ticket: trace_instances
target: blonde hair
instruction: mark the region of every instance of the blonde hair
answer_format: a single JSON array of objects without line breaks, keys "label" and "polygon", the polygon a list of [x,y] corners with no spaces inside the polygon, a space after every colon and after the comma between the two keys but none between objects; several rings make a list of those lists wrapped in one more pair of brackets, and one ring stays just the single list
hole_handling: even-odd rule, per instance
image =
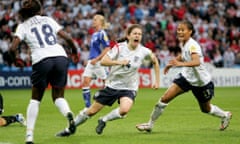
[{"label": "blonde hair", "polygon": [[103,15],[97,14],[95,16],[96,18],[97,16],[98,20],[99,18],[102,23],[102,27],[105,29],[108,29],[110,27],[110,23],[106,21]]}]

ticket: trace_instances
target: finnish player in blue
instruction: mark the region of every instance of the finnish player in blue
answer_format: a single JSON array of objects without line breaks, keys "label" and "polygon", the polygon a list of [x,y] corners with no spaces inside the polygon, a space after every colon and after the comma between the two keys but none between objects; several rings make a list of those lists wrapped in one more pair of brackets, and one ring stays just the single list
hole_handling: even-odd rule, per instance
[{"label": "finnish player in blue", "polygon": [[23,21],[23,22],[19,24],[14,35],[13,41],[10,50],[11,55],[16,55],[17,49],[19,44],[22,40],[25,41],[30,48],[31,52],[32,68],[31,83],[32,81],[32,96],[27,108],[26,129],[26,144],[33,144],[34,138],[34,131],[35,125],[39,111],[39,106],[44,95],[44,92],[49,83],[52,88],[52,100],[63,116],[67,118],[69,123],[68,127],[70,132],[74,133],[76,129],[75,124],[73,118],[73,114],[67,102],[64,97],[65,86],[67,81],[67,77],[68,67],[69,61],[66,53],[64,49],[61,45],[57,43],[57,36],[59,36],[65,40],[72,51],[73,57],[72,57],[74,62],[78,61],[77,53],[77,49],[72,39],[55,20],[49,17],[43,16],[40,15],[42,6],[39,0],[24,0],[22,4],[19,14]]},{"label": "finnish player in blue", "polygon": [[[98,120],[98,124],[96,128],[96,134],[102,134],[107,122],[123,118],[125,117],[132,107],[137,94],[139,84],[139,80],[138,71],[141,65],[146,58],[150,60],[153,64],[155,80],[152,86],[153,89],[158,89],[160,80],[159,69],[159,65],[158,60],[151,50],[141,45],[142,35],[143,33],[141,25],[133,24],[126,30],[126,38],[119,40],[117,44],[110,50],[104,56],[101,61],[101,65],[107,66],[111,67],[108,76],[106,80],[105,88],[100,90],[94,94],[94,101],[92,105],[85,111],[80,112],[75,118],[75,122],[76,126],[83,124],[86,120],[93,116],[98,112],[105,106],[112,106],[117,100],[119,106]],[[66,129],[59,133],[59,136],[68,136],[72,134],[68,129]]]},{"label": "finnish player in blue", "polygon": [[182,67],[182,71],[173,81],[173,83],[162,96],[157,103],[154,108],[151,114],[150,119],[147,123],[139,124],[135,127],[140,131],[145,131],[150,132],[154,125],[154,123],[159,117],[170,102],[175,98],[183,93],[189,91],[190,89],[197,100],[201,110],[204,113],[210,114],[210,115],[221,118],[220,130],[224,130],[228,127],[230,120],[232,116],[231,112],[222,110],[218,106],[211,104],[211,100],[214,95],[214,85],[210,74],[204,65],[203,56],[202,51],[200,46],[192,37],[195,31],[193,25],[190,21],[186,20],[179,23],[177,29],[177,37],[180,43],[181,50],[181,54],[175,58],[169,61],[168,65],[164,68],[164,74],[166,74],[171,67]]},{"label": "finnish player in blue", "polygon": [[82,93],[85,104],[85,106],[84,110],[85,110],[90,107],[91,103],[91,96],[90,85],[93,78],[99,78],[104,81],[102,82],[104,83],[107,76],[107,73],[106,68],[100,65],[100,61],[101,59],[106,53],[110,48],[110,42],[107,34],[105,30],[111,25],[105,20],[104,16],[97,14],[93,16],[92,25],[95,30],[95,31],[92,35],[91,39],[90,48],[89,59],[86,66],[84,70],[83,76]]}]

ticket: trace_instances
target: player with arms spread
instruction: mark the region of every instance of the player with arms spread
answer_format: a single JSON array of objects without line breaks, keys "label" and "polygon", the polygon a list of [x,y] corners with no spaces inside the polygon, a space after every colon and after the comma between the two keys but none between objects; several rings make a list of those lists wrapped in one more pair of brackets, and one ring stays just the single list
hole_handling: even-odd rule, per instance
[{"label": "player with arms spread", "polygon": [[23,23],[19,24],[16,30],[15,34],[10,51],[11,55],[15,55],[18,45],[23,39],[31,49],[32,67],[32,73],[31,77],[32,87],[32,97],[29,103],[27,110],[27,119],[26,140],[26,144],[33,144],[33,139],[35,123],[38,115],[39,110],[39,106],[44,94],[45,89],[49,83],[52,87],[52,99],[55,104],[58,108],[61,113],[68,119],[69,125],[69,129],[73,134],[76,128],[73,119],[73,115],[67,102],[64,97],[64,92],[67,79],[68,66],[69,62],[67,55],[64,49],[61,45],[57,43],[57,36],[59,36],[65,40],[72,50],[73,56],[73,61],[78,60],[77,53],[77,49],[72,39],[68,34],[64,32],[62,28],[56,21],[49,17],[44,16],[40,16],[41,10],[41,4],[39,0],[26,0],[22,2],[22,7],[19,12],[20,15],[23,20]]},{"label": "player with arms spread", "polygon": [[181,50],[182,50],[181,54],[174,59],[170,60],[168,64],[163,71],[165,75],[171,67],[182,67],[182,70],[178,77],[174,79],[173,83],[167,90],[163,95],[155,106],[151,115],[148,123],[145,123],[136,125],[136,128],[141,131],[146,131],[150,132],[153,127],[155,122],[163,112],[168,103],[175,98],[185,92],[191,90],[198,102],[201,110],[204,113],[210,114],[210,115],[221,118],[221,123],[220,130],[224,130],[228,127],[230,120],[232,116],[231,112],[224,111],[215,105],[211,104],[211,100],[214,95],[214,85],[211,79],[211,76],[207,70],[204,65],[203,56],[200,45],[191,37],[194,35],[194,29],[193,24],[189,21],[183,21],[178,24],[177,31],[177,37],[180,43]]},{"label": "player with arms spread", "polygon": [[[142,39],[142,26],[134,24],[127,29],[126,34],[126,38],[120,40],[121,42],[117,43],[112,49],[108,51],[106,55],[102,58],[101,63],[102,65],[111,67],[108,77],[106,80],[106,87],[103,89],[95,93],[94,98],[94,102],[87,111],[83,111],[75,118],[75,122],[76,126],[83,124],[86,120],[93,116],[98,112],[105,106],[112,106],[116,100],[120,105],[109,113],[102,117],[98,121],[98,125],[96,128],[96,133],[101,134],[106,125],[106,122],[122,118],[129,112],[132,107],[137,94],[138,89],[139,81],[138,71],[142,63],[145,58],[150,58],[153,64],[155,75],[155,81],[152,87],[155,89],[159,88],[159,81],[160,83],[159,74],[159,66],[158,61],[156,57],[151,50],[145,47],[140,43]],[[66,128],[65,130],[59,133],[58,136],[67,136],[71,135]]]}]

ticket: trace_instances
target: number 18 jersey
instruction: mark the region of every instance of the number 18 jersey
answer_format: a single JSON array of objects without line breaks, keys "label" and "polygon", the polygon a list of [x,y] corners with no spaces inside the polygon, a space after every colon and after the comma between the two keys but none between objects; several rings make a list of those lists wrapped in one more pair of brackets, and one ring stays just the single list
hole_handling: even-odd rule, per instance
[{"label": "number 18 jersey", "polygon": [[59,56],[63,56],[67,57],[66,53],[64,49],[61,45],[57,43],[57,35],[58,31],[62,29],[62,28],[56,21],[49,17],[36,15],[38,16],[36,16],[32,17],[23,22],[24,23],[19,24],[16,30],[15,35],[16,36],[27,43],[28,46],[30,47],[31,51],[32,64],[35,64],[45,58]]}]

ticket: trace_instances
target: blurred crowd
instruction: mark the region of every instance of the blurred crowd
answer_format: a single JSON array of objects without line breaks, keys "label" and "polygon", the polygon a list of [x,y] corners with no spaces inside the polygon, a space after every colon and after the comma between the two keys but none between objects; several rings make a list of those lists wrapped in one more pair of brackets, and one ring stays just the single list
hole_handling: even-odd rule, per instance
[{"label": "blurred crowd", "polygon": [[[94,30],[91,26],[92,16],[97,13],[105,15],[106,20],[112,24],[107,31],[113,47],[115,40],[125,35],[124,31],[128,25],[135,23],[143,24],[144,32],[142,43],[156,54],[160,62],[161,67],[165,66],[169,59],[176,55],[180,52],[176,38],[175,32],[178,22],[184,19],[188,19],[194,24],[196,31],[194,38],[201,44],[204,55],[204,60],[218,67],[239,67],[240,63],[240,0],[101,0],[41,0],[43,7],[43,15],[52,17],[60,23],[64,28],[74,39],[79,51],[80,60],[77,65],[71,63],[68,69],[79,69],[85,66],[89,53],[89,47],[91,36]],[[12,37],[17,26],[21,21],[18,16],[18,11],[21,6],[21,0],[2,0],[0,3],[0,67],[2,70],[12,68],[14,68],[14,63],[9,60],[7,53],[11,43]],[[19,47],[18,60],[23,62],[26,69],[31,69],[31,63],[30,50],[24,42]],[[147,60],[143,67],[151,67]],[[64,46],[67,52],[69,51],[65,44],[61,42]]]}]

